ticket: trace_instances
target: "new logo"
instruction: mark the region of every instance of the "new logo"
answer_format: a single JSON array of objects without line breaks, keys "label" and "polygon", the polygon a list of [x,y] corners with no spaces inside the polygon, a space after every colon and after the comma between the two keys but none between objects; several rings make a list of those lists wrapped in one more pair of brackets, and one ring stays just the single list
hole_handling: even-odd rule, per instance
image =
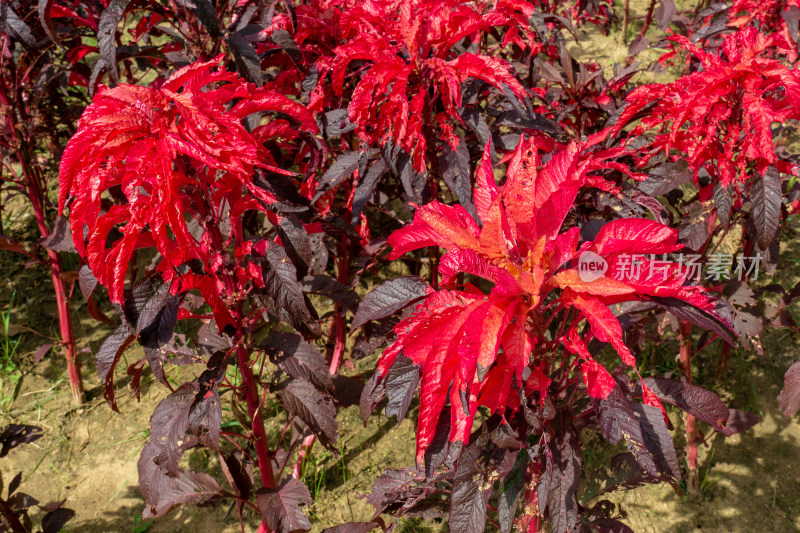
[{"label": "new logo", "polygon": [[578,261],[578,270],[580,279],[587,283],[591,282],[603,277],[608,269],[608,263],[604,258],[595,253],[586,251],[581,254]]}]

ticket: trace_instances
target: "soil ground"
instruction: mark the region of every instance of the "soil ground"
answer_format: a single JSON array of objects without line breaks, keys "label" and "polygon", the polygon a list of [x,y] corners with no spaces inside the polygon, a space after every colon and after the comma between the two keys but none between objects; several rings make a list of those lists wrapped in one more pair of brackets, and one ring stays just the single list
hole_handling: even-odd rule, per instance
[{"label": "soil ground", "polygon": [[[36,366],[32,361],[35,350],[58,330],[48,273],[40,266],[28,266],[17,256],[0,250],[0,311],[11,310],[12,338],[21,340],[13,361],[25,372],[14,396],[15,384],[7,377],[0,388],[0,427],[12,422],[40,425],[45,436],[34,443],[16,448],[0,462],[3,478],[8,481],[20,470],[23,474],[21,490],[44,502],[63,499],[78,513],[65,529],[74,532],[240,532],[235,509],[183,507],[158,520],[142,520],[144,503],[137,489],[136,460],[149,435],[149,416],[168,391],[146,373],[143,379],[141,402],[136,402],[126,388],[125,371],[117,370],[119,415],[107,408],[92,359],[109,328],[97,324],[80,306],[81,296],[74,297],[76,324],[88,401],[81,407],[72,406],[62,355],[50,353]],[[758,414],[762,421],[754,429],[727,439],[714,434],[700,452],[701,496],[679,496],[668,486],[654,486],[611,495],[628,514],[626,522],[637,532],[701,532],[800,531],[800,422],[781,415],[776,400],[786,368],[800,357],[797,334],[787,330],[770,330],[763,335],[764,356],[745,350],[733,351],[725,381],[714,383],[715,354],[702,353],[695,362],[696,382],[719,393],[730,406]],[[329,526],[352,520],[369,520],[372,511],[361,496],[384,468],[407,466],[413,464],[415,407],[401,424],[376,412],[364,426],[355,406],[339,412],[341,457],[315,449],[304,478],[315,500],[308,510],[316,533]],[[594,32],[570,49],[577,57],[593,57],[606,66],[625,58],[618,37],[605,37]],[[798,231],[788,229],[777,275],[786,287],[800,278]],[[642,370],[661,375],[674,373],[679,344],[667,335]],[[613,451],[597,442],[583,448],[583,462],[588,468],[598,468]],[[31,240],[35,233],[32,217],[22,211],[14,217],[12,235],[21,240]],[[202,451],[187,453],[189,465],[219,474],[217,458]],[[398,529],[406,532],[447,531],[444,523],[407,520]],[[685,442],[681,417],[671,412],[677,448],[682,455]],[[374,359],[362,360],[348,373],[369,376]],[[244,531],[254,531],[258,520],[248,515]],[[126,354],[127,363],[135,361],[141,354],[132,347]],[[191,375],[191,367],[172,375],[177,380]],[[634,15],[642,10],[641,2],[633,2]],[[278,425],[274,416],[268,423]],[[34,511],[34,521],[42,517]]]}]

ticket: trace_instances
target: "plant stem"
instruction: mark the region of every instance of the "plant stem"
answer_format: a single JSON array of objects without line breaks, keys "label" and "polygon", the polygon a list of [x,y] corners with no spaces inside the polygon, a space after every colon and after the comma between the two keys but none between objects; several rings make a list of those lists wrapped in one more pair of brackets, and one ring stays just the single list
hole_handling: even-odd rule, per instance
[{"label": "plant stem", "polygon": [[539,508],[537,487],[541,472],[542,466],[540,461],[536,461],[529,466],[528,484],[526,485],[531,488],[526,489],[526,495],[525,516],[529,517],[529,521],[524,531],[527,533],[538,533],[542,530],[541,523],[541,512]]},{"label": "plant stem", "polygon": [[[78,404],[82,403],[84,398],[82,381],[68,300],[61,277],[62,267],[58,253],[48,249],[48,255],[56,299],[61,338],[65,351],[70,383],[74,402]],[[28,197],[33,207],[35,216],[40,233],[43,238],[49,235],[45,215],[45,185],[43,177],[29,164],[34,160],[35,154],[31,144],[23,141],[17,132],[12,113],[8,112],[6,116],[9,130],[18,146],[16,154],[24,175]],[[9,102],[6,85],[0,79],[0,105],[9,110]]]},{"label": "plant stem", "polygon": [[[685,416],[687,444],[687,462],[688,466],[687,483],[687,489],[690,495],[699,495],[698,455],[698,445],[696,420],[694,416],[687,413]],[[692,384],[692,370],[691,366],[692,350],[692,326],[690,322],[682,321],[680,327],[680,360],[683,374],[688,383]]]},{"label": "plant stem", "polygon": [[728,362],[732,346],[727,343],[723,343],[722,348],[718,362],[717,368],[716,377],[718,381],[722,380],[726,372]]},{"label": "plant stem", "polygon": [[627,44],[627,35],[629,23],[629,0],[624,0],[623,25],[623,44]]},{"label": "plant stem", "polygon": [[644,22],[643,26],[640,32],[640,36],[644,37],[652,21],[656,0],[650,0],[647,13]]}]

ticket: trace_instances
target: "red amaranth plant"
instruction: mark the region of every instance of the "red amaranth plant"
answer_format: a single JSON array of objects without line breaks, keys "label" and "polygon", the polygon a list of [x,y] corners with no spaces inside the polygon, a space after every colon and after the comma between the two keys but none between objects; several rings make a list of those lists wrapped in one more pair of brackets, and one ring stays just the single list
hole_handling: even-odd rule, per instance
[{"label": "red amaranth plant", "polygon": [[[219,59],[186,66],[156,87],[119,86],[101,89],[84,114],[61,162],[60,206],[69,208],[74,240],[90,269],[82,272],[82,282],[90,293],[98,281],[107,287],[122,322],[98,350],[97,364],[109,403],[115,410],[114,369],[124,349],[138,339],[154,376],[169,388],[164,365],[200,363],[207,367],[199,377],[183,384],[158,405],[152,419],[151,437],[139,460],[139,486],[148,504],[146,515],[160,516],[182,503],[216,502],[223,497],[235,498],[240,513],[248,505],[263,516],[262,528],[284,532],[309,527],[299,507],[310,502],[308,490],[299,479],[281,476],[293,451],[310,428],[331,449],[337,437],[334,399],[354,386],[346,378],[334,379],[317,347],[305,340],[320,336],[319,319],[303,291],[329,294],[337,281],[317,274],[304,288],[299,281],[312,271],[312,249],[305,225],[292,213],[279,214],[284,198],[275,192],[275,182],[291,180],[292,172],[277,167],[264,142],[281,149],[281,158],[291,158],[318,129],[306,108],[271,90],[258,87],[217,66]],[[200,444],[220,452],[233,493],[226,491],[208,474],[180,470],[179,461],[185,451]],[[283,434],[293,427],[293,441],[268,442],[261,409],[271,391],[290,413]],[[245,402],[248,419],[243,434],[221,431],[220,388],[232,390],[236,398]],[[134,250],[155,249],[154,264],[141,284],[125,290],[126,273]],[[206,322],[192,345],[173,331],[178,319],[202,319]],[[280,115],[248,131],[242,123],[255,113]],[[128,368],[136,392],[144,365],[144,359]],[[261,487],[257,491],[249,471],[248,461],[258,465]],[[267,355],[282,372],[268,378],[265,365]],[[346,290],[335,299],[354,305],[358,298]],[[303,335],[274,331],[281,320]],[[223,438],[234,446],[233,451],[222,448]],[[186,293],[199,290],[200,301]]]},{"label": "red amaranth plant", "polygon": [[[461,207],[432,202],[417,210],[413,222],[390,236],[392,258],[421,247],[440,246],[447,251],[441,258],[442,289],[416,287],[408,277],[388,282],[366,297],[355,318],[355,325],[421,300],[407,318],[395,325],[396,341],[385,350],[362,398],[362,407],[375,407],[384,393],[388,398],[387,412],[403,418],[418,383],[421,391],[417,436],[417,462],[423,470],[377,481],[371,497],[377,515],[401,501],[400,516],[444,490],[451,490],[450,531],[482,531],[495,478],[504,486],[513,477],[522,477],[513,494],[499,497],[508,505],[498,518],[508,530],[523,489],[525,509],[516,523],[522,531],[540,531],[542,516],[549,519],[554,531],[569,531],[582,519],[593,522],[591,511],[580,508],[576,500],[580,459],[578,429],[597,426],[612,444],[625,437],[638,478],[676,483],[681,477],[662,402],[672,403],[708,422],[717,431],[729,435],[742,429],[714,394],[677,381],[646,379],[633,384],[624,372],[629,366],[636,377],[635,359],[624,342],[622,324],[611,308],[624,309],[625,302],[634,302],[633,308],[661,306],[730,340],[733,327],[704,288],[686,284],[686,267],[657,258],[680,249],[676,230],[647,219],[618,219],[603,225],[592,239],[582,237],[580,227],[563,228],[581,188],[603,184],[592,172],[603,166],[603,160],[589,150],[602,137],[556,149],[545,164],[536,143],[523,140],[509,161],[503,186],[497,186],[488,153],[477,172],[474,195],[481,226]],[[599,343],[611,343],[625,365],[610,372],[592,356]],[[648,257],[658,266],[635,268],[630,261]],[[490,418],[473,431],[476,416],[481,409]],[[643,404],[632,398],[639,393]]]},{"label": "red amaranth plant", "polygon": [[357,61],[359,78],[348,98],[348,114],[360,138],[372,146],[394,145],[400,147],[412,156],[416,170],[423,171],[426,157],[434,138],[441,138],[455,146],[457,141],[453,134],[454,124],[465,124],[458,111],[462,104],[462,85],[469,80],[482,80],[503,92],[505,86],[522,100],[526,93],[504,61],[492,56],[467,51],[471,42],[478,43],[495,26],[509,26],[515,30],[505,33],[508,41],[498,45],[517,44],[527,48],[534,45],[532,32],[520,31],[512,9],[503,9],[503,3],[493,10],[477,11],[474,6],[453,1],[420,3],[396,0],[368,2],[351,7],[341,14],[339,22],[341,36],[346,42],[333,50],[333,57],[320,59],[315,66],[321,79],[331,73],[331,95],[323,99],[322,92],[308,106],[316,110],[327,104],[326,100],[340,100],[344,95],[344,83],[352,64]]},{"label": "red amaranth plant", "polygon": [[785,173],[791,173],[791,164],[776,156],[770,124],[800,117],[800,74],[765,54],[774,44],[773,38],[750,27],[726,36],[718,53],[709,53],[682,36],[670,36],[671,40],[687,50],[699,63],[699,69],[668,84],[654,84],[638,87],[627,96],[628,105],[617,122],[615,133],[621,131],[632,119],[646,110],[646,114],[628,135],[633,138],[653,129],[657,131],[641,161],[645,162],[661,151],[670,158],[672,149],[686,156],[697,180],[701,168],[706,170],[716,182],[726,187],[733,183],[739,187],[752,176],[754,170],[763,174],[770,165]]}]

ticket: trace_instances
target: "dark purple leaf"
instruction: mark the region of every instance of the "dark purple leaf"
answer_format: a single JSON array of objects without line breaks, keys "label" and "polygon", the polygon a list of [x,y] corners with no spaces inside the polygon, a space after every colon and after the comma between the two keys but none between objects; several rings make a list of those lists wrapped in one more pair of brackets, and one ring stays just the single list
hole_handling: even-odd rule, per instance
[{"label": "dark purple leaf", "polygon": [[512,470],[507,477],[503,480],[498,498],[498,516],[501,533],[510,533],[512,528],[521,496],[525,487],[525,472],[528,462],[528,453],[521,453],[517,455],[515,464]]},{"label": "dark purple leaf", "polygon": [[153,374],[161,382],[166,384],[166,380],[163,374],[162,362],[167,360],[168,350],[166,346],[173,338],[173,333],[177,320],[178,311],[180,306],[180,297],[170,293],[171,282],[166,282],[161,285],[141,309],[135,324],[135,331],[142,346]]},{"label": "dark purple leaf", "polygon": [[145,446],[138,462],[139,489],[145,499],[146,507],[142,514],[143,518],[149,518],[162,516],[181,504],[203,504],[216,502],[224,494],[214,478],[204,473],[179,471],[172,477],[167,475],[165,471],[155,463],[159,451],[151,442]]},{"label": "dark purple leaf", "polygon": [[599,402],[600,406],[598,420],[601,431],[604,437],[614,444],[624,437],[628,447],[645,473],[655,478],[669,480],[681,480],[681,474],[672,439],[660,409],[636,402],[630,402],[617,386],[606,399]]},{"label": "dark purple leaf", "polygon": [[119,412],[116,403],[114,389],[114,370],[119,358],[128,346],[135,340],[135,336],[131,333],[127,324],[123,323],[118,326],[109,336],[105,338],[97,353],[95,362],[100,380],[104,383],[104,397],[112,410]]},{"label": "dark purple leaf", "polygon": [[610,518],[599,518],[591,523],[592,530],[598,533],[635,533],[630,527],[616,519]]},{"label": "dark purple leaf", "polygon": [[233,55],[236,65],[237,72],[248,81],[255,84],[260,88],[264,82],[264,78],[261,66],[261,59],[257,53],[253,45],[248,39],[246,33],[247,27],[230,34],[227,39],[227,43]]},{"label": "dark purple leaf", "polygon": [[78,279],[79,287],[84,297],[88,299],[93,293],[98,284],[98,280],[94,275],[88,265],[85,264],[80,266],[78,273]]},{"label": "dark purple leaf", "polygon": [[163,285],[161,277],[157,275],[150,275],[144,279],[131,290],[126,290],[124,296],[123,315],[119,317],[124,321],[126,321],[135,329],[139,320],[139,316],[147,304],[156,294]]},{"label": "dark purple leaf", "polygon": [[640,191],[636,190],[632,190],[630,193],[630,199],[637,204],[647,209],[652,213],[655,220],[665,225],[669,223],[667,216],[667,212],[663,205],[655,198]]},{"label": "dark purple leaf", "polygon": [[[491,131],[482,113],[472,106],[467,106],[461,114],[461,115],[470,130],[475,134],[479,141],[481,147],[485,147],[491,140]],[[490,145],[492,160],[496,160],[494,146]],[[542,62],[542,65],[550,66],[549,63]]]},{"label": "dark purple leaf", "polygon": [[291,325],[300,331],[307,331],[316,335],[321,334],[319,325],[311,315],[297,277],[297,270],[288,258],[283,248],[275,243],[270,243],[265,255],[265,260],[263,264],[264,281],[269,295],[278,307],[286,312]]},{"label": "dark purple leaf", "polygon": [[35,48],[37,44],[29,26],[20,18],[7,2],[2,2],[0,5],[0,28],[12,38],[23,43],[26,47]]},{"label": "dark purple leaf", "polygon": [[630,489],[637,488],[648,483],[656,483],[658,480],[644,473],[633,454],[629,452],[625,452],[613,456],[610,461],[610,469],[601,467],[599,472],[595,473],[595,477],[600,477],[595,482],[599,486],[591,493],[596,496],[620,489]]},{"label": "dark purple leaf", "polygon": [[326,275],[310,275],[303,278],[301,285],[302,292],[320,295],[324,296],[343,306],[353,313],[355,313],[361,300],[357,293],[342,283],[331,277]]},{"label": "dark purple leaf", "polygon": [[712,392],[695,385],[674,380],[659,378],[645,378],[644,383],[662,401],[676,406],[682,410],[709,424],[716,430],[724,434],[728,431],[724,425],[728,418],[729,410],[718,396]]},{"label": "dark purple leaf", "polygon": [[399,177],[405,193],[405,199],[406,203],[413,202],[419,205],[426,203],[428,195],[427,178],[425,173],[417,172],[412,163],[410,156],[403,151],[398,159],[397,166],[399,173]]},{"label": "dark purple leaf", "polygon": [[38,11],[40,23],[44,29],[47,35],[54,43],[58,44],[59,41],[55,34],[51,16],[51,11],[54,0],[38,0]]},{"label": "dark purple leaf", "polygon": [[340,375],[332,376],[334,389],[333,392],[333,398],[336,404],[340,407],[349,407],[353,405],[358,405],[365,385],[361,379]]},{"label": "dark purple leaf", "polygon": [[429,285],[417,276],[406,276],[392,279],[377,286],[366,296],[359,306],[351,326],[351,332],[370,321],[386,317],[424,297]]},{"label": "dark purple leaf", "polygon": [[322,123],[322,129],[324,130],[326,138],[336,138],[355,129],[356,125],[350,122],[349,115],[346,109],[334,109],[319,116]]},{"label": "dark purple leaf", "polygon": [[0,458],[5,456],[13,449],[20,445],[30,443],[35,441],[42,437],[42,429],[38,426],[15,424],[8,424],[0,433]]},{"label": "dark purple leaf", "polygon": [[222,456],[223,460],[220,464],[222,470],[236,494],[245,500],[249,500],[254,483],[252,467],[244,462],[242,451],[235,450],[229,454]]},{"label": "dark purple leaf", "polygon": [[300,195],[297,188],[289,177],[273,172],[264,171],[260,169],[256,169],[253,179],[253,184],[267,191],[278,199],[275,203],[265,205],[264,208],[269,208],[279,213],[292,212],[300,212],[308,210],[309,200]]},{"label": "dark purple leaf", "polygon": [[704,218],[700,216],[695,212],[689,212],[683,216],[679,222],[679,240],[681,244],[685,244],[689,250],[696,251],[702,250],[706,243],[710,237],[708,226]]},{"label": "dark purple leaf", "polygon": [[703,329],[711,331],[717,334],[727,343],[732,344],[735,342],[735,332],[732,325],[732,318],[729,310],[722,301],[718,301],[715,316],[709,313],[679,299],[670,297],[648,296],[647,299],[657,303],[663,307],[677,318],[681,320],[687,321]]},{"label": "dark purple leaf", "polygon": [[786,372],[784,378],[784,386],[777,398],[781,412],[786,416],[793,416],[800,408],[800,361],[793,363]]},{"label": "dark purple leaf", "polygon": [[111,1],[101,15],[98,25],[98,35],[97,40],[100,56],[104,65],[108,70],[111,78],[112,84],[116,84],[119,80],[119,76],[117,68],[116,49],[116,29],[131,1],[132,0],[111,0]]},{"label": "dark purple leaf", "polygon": [[676,6],[674,0],[661,0],[655,11],[654,15],[658,23],[659,29],[664,30],[668,28],[676,12]]},{"label": "dark purple leaf", "polygon": [[303,225],[296,215],[290,213],[283,216],[279,225],[275,227],[279,235],[286,254],[296,267],[298,279],[304,278],[308,272],[313,259],[313,253],[310,238]]},{"label": "dark purple leaf", "polygon": [[49,343],[45,343],[37,349],[34,355],[34,364],[38,364],[50,350],[53,344]]},{"label": "dark purple leaf", "polygon": [[311,202],[316,202],[320,197],[340,184],[351,175],[358,168],[361,157],[361,153],[357,151],[347,151],[342,154],[333,162],[319,179],[317,185],[317,191]]},{"label": "dark purple leaf", "polygon": [[500,421],[496,428],[490,432],[490,439],[499,449],[510,449],[517,450],[521,449],[525,446],[517,437],[513,429],[506,421]]},{"label": "dark purple leaf", "polygon": [[363,389],[359,403],[360,407],[360,414],[362,419],[365,423],[374,409],[385,397],[385,388],[382,382],[379,370],[376,368],[370,378],[366,383]]},{"label": "dark purple leaf", "polygon": [[18,472],[14,477],[9,484],[8,491],[8,497],[10,497],[19,487],[22,481],[22,472]]},{"label": "dark purple leaf", "polygon": [[211,37],[218,37],[221,33],[214,3],[210,0],[192,0],[196,7],[193,10],[197,18],[203,25]]},{"label": "dark purple leaf", "polygon": [[286,386],[278,392],[279,400],[285,409],[302,420],[320,440],[322,444],[336,453],[335,443],[338,438],[338,425],[335,418],[336,410],[330,398],[321,392],[313,385],[307,381],[300,379],[291,379]]},{"label": "dark purple leaf", "polygon": [[8,498],[7,502],[13,510],[19,512],[27,509],[37,504],[38,500],[27,494],[22,492],[17,492]]},{"label": "dark purple leaf", "polygon": [[292,377],[308,381],[322,391],[333,392],[334,388],[328,365],[319,350],[315,345],[304,341],[300,335],[286,332],[275,332],[266,339],[265,345],[273,356],[273,360],[280,369]]},{"label": "dark purple leaf", "polygon": [[380,348],[388,344],[390,339],[394,337],[393,327],[399,322],[399,318],[390,316],[368,325],[358,333],[350,354],[350,358],[354,360],[362,359],[374,353]]},{"label": "dark purple leaf", "polygon": [[49,235],[40,240],[40,244],[49,250],[57,252],[66,252],[77,253],[74,245],[70,225],[67,219],[62,217],[56,217]]},{"label": "dark purple leaf", "polygon": [[294,64],[303,72],[304,61],[302,52],[292,36],[288,31],[281,29],[277,29],[272,32],[270,38],[273,43],[279,46],[289,57]]},{"label": "dark purple leaf", "polygon": [[311,503],[312,499],[308,489],[302,481],[292,478],[287,478],[278,489],[272,489],[260,488],[256,494],[256,504],[268,526],[277,533],[290,533],[309,530],[311,525],[308,519],[302,512],[302,507]]},{"label": "dark purple leaf", "polygon": [[155,451],[151,458],[168,476],[176,476],[179,472],[179,462],[185,451],[196,445],[200,440],[196,437],[186,433],[189,426],[189,413],[200,387],[195,381],[181,385],[177,390],[166,397],[158,404],[151,418],[150,440],[145,448],[152,447]]},{"label": "dark purple leaf", "polygon": [[420,369],[407,357],[400,354],[388,372],[385,381],[386,394],[388,401],[386,408],[386,417],[396,416],[398,424],[403,420],[409,408],[420,379]]},{"label": "dark purple leaf", "polygon": [[426,478],[430,479],[438,468],[449,461],[449,466],[452,466],[453,455],[452,450],[456,445],[450,443],[449,438],[451,427],[451,409],[449,405],[444,407],[439,417],[432,442],[426,450],[424,454]]},{"label": "dark purple leaf", "polygon": [[643,34],[638,34],[633,40],[629,46],[627,55],[630,58],[637,55],[648,48],[650,42]]},{"label": "dark purple leaf", "polygon": [[409,495],[418,492],[413,490],[417,483],[418,477],[415,472],[408,469],[387,469],[382,475],[378,476],[373,485],[371,491],[366,498],[367,502],[375,508],[374,519],[389,509],[396,509],[401,507],[402,503],[398,501],[402,495]]},{"label": "dark purple leaf", "polygon": [[[197,437],[204,446],[219,452],[219,435],[221,427],[222,408],[218,389],[220,381],[225,377],[226,364],[214,365],[213,357],[207,368],[197,380],[197,392],[188,413],[188,423],[186,433]],[[224,352],[219,352],[221,360],[224,356]]]},{"label": "dark purple leaf", "polygon": [[796,43],[798,42],[798,31],[800,15],[800,8],[793,5],[791,6],[787,6],[781,9],[781,15],[786,24],[790,38]]},{"label": "dark purple leaf", "polygon": [[47,513],[42,519],[41,523],[42,533],[59,533],[63,528],[65,524],[75,516],[75,511],[67,508],[59,508]]},{"label": "dark purple leaf", "polygon": [[553,533],[565,533],[574,530],[578,520],[578,511],[577,492],[579,484],[581,467],[580,442],[575,428],[571,419],[560,413],[552,423],[553,431],[552,439],[549,444],[550,454],[546,454],[545,472],[542,477],[547,479],[546,483],[537,488],[541,506],[546,506],[541,502],[544,495]]},{"label": "dark purple leaf", "polygon": [[450,505],[449,524],[451,533],[479,533],[484,531],[487,517],[487,507],[495,479],[506,475],[510,470],[516,458],[516,451],[500,450],[490,444],[489,436],[484,425],[481,433],[473,437],[469,445],[465,448],[456,461]]},{"label": "dark purple leaf", "polygon": [[373,195],[381,178],[388,170],[388,166],[385,160],[381,157],[376,160],[369,168],[363,177],[360,178],[353,197],[352,208],[352,216],[351,223],[357,224],[361,214],[367,203]]},{"label": "dark purple leaf", "polygon": [[751,188],[751,199],[753,206],[753,220],[755,224],[758,245],[761,250],[766,250],[777,236],[781,213],[782,195],[779,172],[773,167],[769,167],[760,178],[756,177]]},{"label": "dark purple leaf", "polygon": [[213,321],[210,322],[205,322],[199,329],[197,335],[197,344],[201,351],[205,355],[210,356],[219,351],[227,351],[233,346],[229,337],[220,335],[216,332],[216,328]]},{"label": "dark purple leaf", "polygon": [[730,435],[748,430],[754,426],[759,422],[759,418],[755,415],[738,409],[729,409],[729,416],[726,425]]},{"label": "dark purple leaf", "polygon": [[444,143],[444,152],[439,159],[439,164],[443,178],[448,187],[455,195],[459,202],[476,221],[478,220],[477,210],[472,200],[472,186],[470,160],[470,154],[466,143],[463,139],[459,138],[457,149],[453,150],[448,143]]},{"label": "dark purple leaf", "polygon": [[727,229],[730,223],[730,219],[732,204],[731,192],[728,187],[723,186],[720,182],[715,184],[713,194],[716,211],[723,228]]},{"label": "dark purple leaf", "polygon": [[129,384],[131,391],[136,400],[140,402],[140,395],[141,379],[145,366],[147,362],[146,358],[142,358],[130,365],[126,371],[126,374],[132,378]]}]

